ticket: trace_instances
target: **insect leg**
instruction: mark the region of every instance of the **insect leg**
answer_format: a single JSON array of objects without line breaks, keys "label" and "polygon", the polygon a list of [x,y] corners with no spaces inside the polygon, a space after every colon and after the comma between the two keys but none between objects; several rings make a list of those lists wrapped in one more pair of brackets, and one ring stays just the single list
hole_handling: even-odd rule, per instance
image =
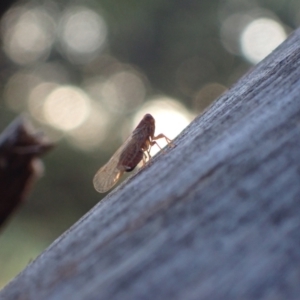
[{"label": "insect leg", "polygon": [[[161,151],[162,149],[156,141],[152,140],[150,143],[151,147],[154,146],[152,145],[157,145],[157,146]],[[151,148],[149,150],[150,151]],[[151,157],[151,156],[150,155],[150,157]]]},{"label": "insect leg", "polygon": [[154,140],[152,141],[157,140],[161,138],[165,138],[165,139],[168,144],[168,145],[172,146],[173,144],[172,145],[172,140],[171,140],[163,134],[161,134],[157,135],[155,138],[155,136],[151,139]]},{"label": "insect leg", "polygon": [[143,164],[143,168],[146,164],[147,160],[147,156],[144,151],[143,156],[142,162]]},{"label": "insect leg", "polygon": [[148,158],[149,160],[151,157],[150,153],[151,147],[147,150]]},{"label": "insect leg", "polygon": [[170,147],[174,147],[174,144],[171,142],[173,141],[168,138],[163,134],[160,134],[156,136],[153,136],[152,141],[150,141],[150,145],[153,146],[155,143],[159,148],[161,151],[162,149],[159,145],[155,140],[157,140],[161,138],[164,138]]}]

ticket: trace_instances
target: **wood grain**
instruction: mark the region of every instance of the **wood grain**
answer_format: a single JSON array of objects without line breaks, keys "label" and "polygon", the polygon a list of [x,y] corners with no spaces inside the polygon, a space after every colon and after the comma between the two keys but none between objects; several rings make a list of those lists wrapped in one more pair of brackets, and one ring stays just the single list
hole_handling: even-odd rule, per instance
[{"label": "wood grain", "polygon": [[0,293],[0,299],[10,300],[25,299],[183,299],[299,299],[300,291],[300,82],[300,31],[298,30],[273,53],[244,77],[205,112],[191,123],[174,142],[175,147],[154,158],[149,165],[114,190],[54,243],[5,288]]}]

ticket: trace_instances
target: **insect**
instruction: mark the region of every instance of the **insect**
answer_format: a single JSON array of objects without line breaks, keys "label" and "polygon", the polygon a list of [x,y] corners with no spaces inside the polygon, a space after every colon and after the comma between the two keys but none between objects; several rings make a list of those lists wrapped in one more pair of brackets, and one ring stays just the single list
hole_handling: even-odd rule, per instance
[{"label": "insect", "polygon": [[123,173],[132,171],[142,160],[145,165],[147,157],[150,159],[150,150],[152,146],[156,144],[161,149],[156,140],[164,137],[168,144],[172,146],[171,140],[163,134],[160,134],[154,137],[155,127],[155,120],[151,114],[146,114],[131,134],[123,144],[114,154],[106,164],[98,170],[93,179],[94,188],[100,193],[104,193],[113,187],[121,177]]}]

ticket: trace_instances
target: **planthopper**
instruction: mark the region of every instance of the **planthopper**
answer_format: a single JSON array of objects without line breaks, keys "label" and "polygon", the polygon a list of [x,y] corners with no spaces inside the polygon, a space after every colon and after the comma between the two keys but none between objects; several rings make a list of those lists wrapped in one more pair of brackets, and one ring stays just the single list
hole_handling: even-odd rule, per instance
[{"label": "planthopper", "polygon": [[156,140],[164,138],[170,146],[172,141],[163,134],[160,134],[154,137],[155,129],[155,120],[151,114],[146,114],[131,134],[118,150],[114,154],[106,164],[98,170],[94,177],[93,182],[94,188],[100,193],[104,193],[113,187],[121,177],[123,173],[132,171],[142,160],[144,165],[147,158],[150,159],[150,149],[155,143],[161,150],[161,147],[157,144]]}]

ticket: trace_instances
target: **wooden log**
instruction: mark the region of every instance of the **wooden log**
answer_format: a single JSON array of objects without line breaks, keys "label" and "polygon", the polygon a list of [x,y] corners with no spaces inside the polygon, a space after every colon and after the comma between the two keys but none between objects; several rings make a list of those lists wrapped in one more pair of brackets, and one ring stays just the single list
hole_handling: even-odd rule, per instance
[{"label": "wooden log", "polygon": [[30,191],[36,179],[40,176],[42,164],[39,158],[41,156],[52,148],[53,144],[43,135],[32,128],[31,124],[23,117],[19,117],[10,124],[10,125],[0,136],[0,226],[2,226],[7,219],[24,200]]},{"label": "wooden log", "polygon": [[273,53],[245,76],[204,113],[193,121],[173,143],[177,146],[157,156],[144,168],[117,188],[57,240],[8,285],[0,293],[0,299],[10,300],[27,299],[89,299],[215,299],[299,299],[300,291],[300,82],[300,31],[298,30]]}]

